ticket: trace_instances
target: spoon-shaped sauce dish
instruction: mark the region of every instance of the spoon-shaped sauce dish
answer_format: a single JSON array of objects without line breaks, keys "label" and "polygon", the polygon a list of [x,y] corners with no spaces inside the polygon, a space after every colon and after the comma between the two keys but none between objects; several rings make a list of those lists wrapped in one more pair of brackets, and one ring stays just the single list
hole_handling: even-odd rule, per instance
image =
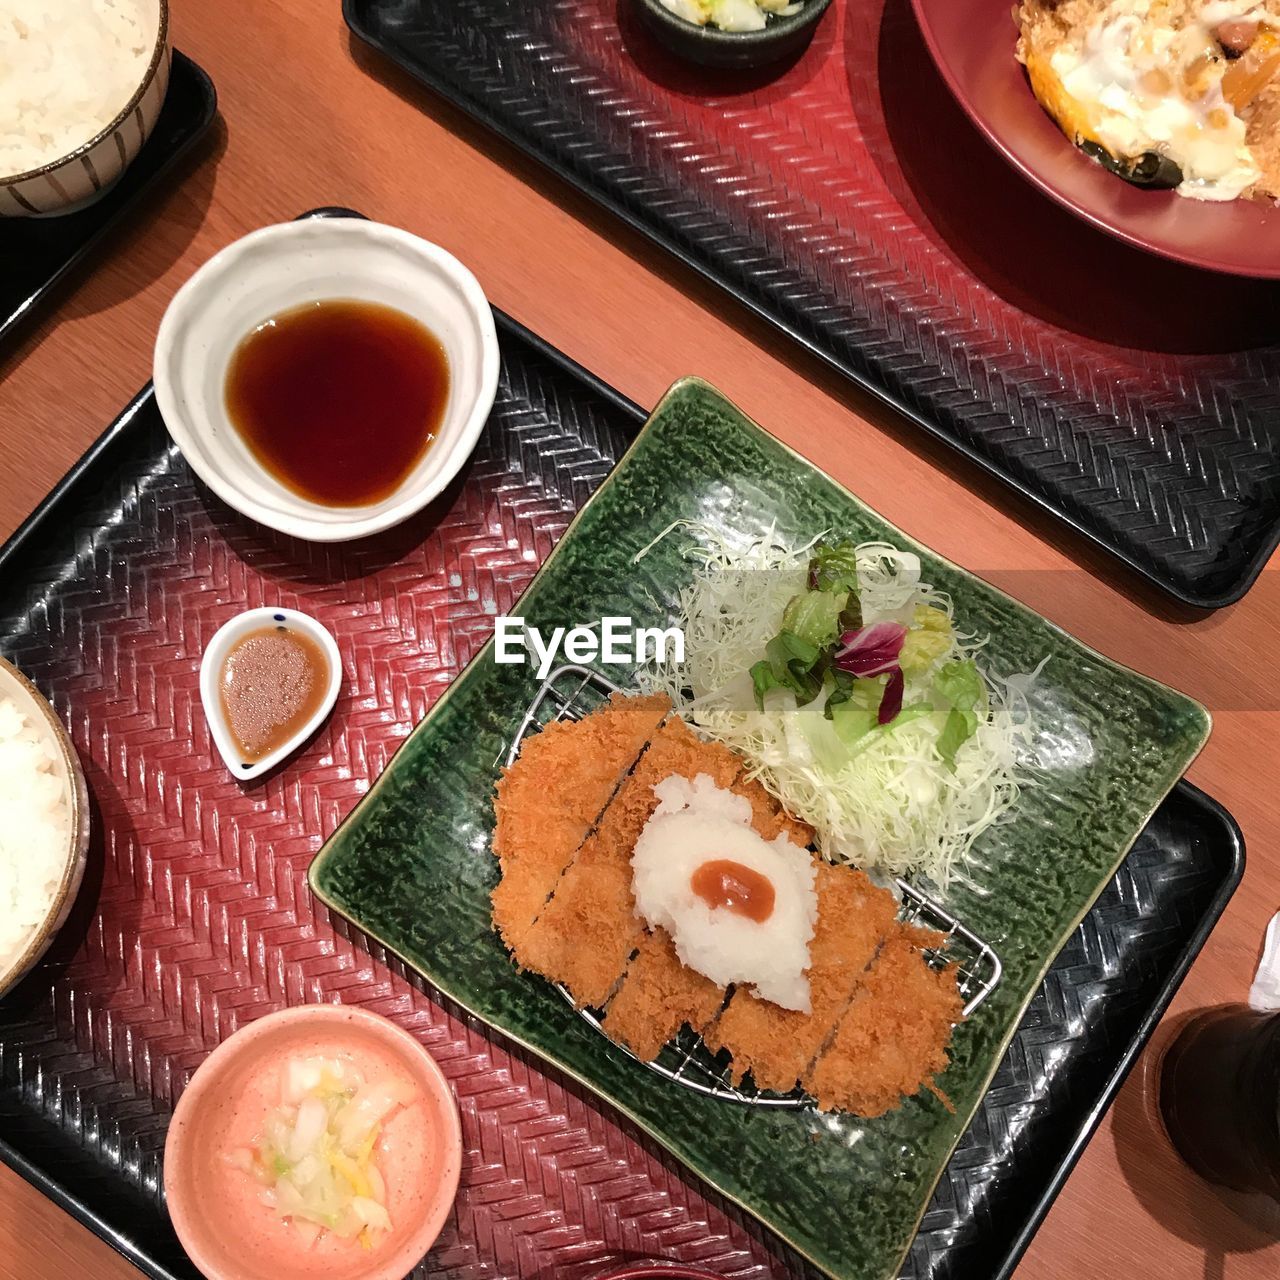
[{"label": "spoon-shaped sauce dish", "polygon": [[200,672],[200,696],[215,745],[231,773],[243,782],[257,777],[278,765],[307,741],[333,709],[342,683],[342,663],[335,641],[327,629],[308,614],[281,607],[261,607],[236,615],[217,631],[205,649]]}]

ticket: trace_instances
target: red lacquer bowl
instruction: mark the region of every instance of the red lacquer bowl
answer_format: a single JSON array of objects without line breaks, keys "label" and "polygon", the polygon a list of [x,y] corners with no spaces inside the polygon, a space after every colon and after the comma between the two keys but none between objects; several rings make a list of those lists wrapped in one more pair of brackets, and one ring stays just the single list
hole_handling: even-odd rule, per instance
[{"label": "red lacquer bowl", "polygon": [[1010,0],[911,0],[924,39],[944,79],[976,126],[1005,158],[1049,196],[1090,223],[1132,245],[1192,266],[1250,277],[1280,279],[1280,209],[1268,203],[1240,200],[1224,203],[1201,202],[1166,191],[1143,190],[1124,182],[1074,147],[1039,106],[1014,55],[1017,32],[1010,14]]}]

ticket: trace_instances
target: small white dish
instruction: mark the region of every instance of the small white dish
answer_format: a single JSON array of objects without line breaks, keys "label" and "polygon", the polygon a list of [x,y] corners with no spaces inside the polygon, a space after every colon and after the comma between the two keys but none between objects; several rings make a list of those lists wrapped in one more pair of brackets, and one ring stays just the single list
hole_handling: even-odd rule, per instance
[{"label": "small white dish", "polygon": [[[206,718],[215,744],[228,769],[241,781],[254,779],[276,766],[307,741],[334,708],[342,682],[342,662],[336,643],[328,630],[308,614],[281,607],[262,607],[246,611],[233,617],[216,632],[206,647],[200,668],[200,694]],[[308,720],[288,739],[273,751],[256,761],[245,761],[230,729],[223,707],[219,686],[223,665],[234,646],[249,633],[277,626],[291,628],[307,636],[320,647],[328,663],[328,683],[323,700]]]},{"label": "small white dish", "polygon": [[[172,299],[158,329],[153,372],[156,400],[170,434],[197,476],[232,508],[273,529],[311,541],[342,541],[370,535],[404,521],[441,493],[469,458],[492,408],[499,372],[499,347],[491,309],[474,275],[443,249],[405,231],[354,217],[313,218],[267,227],[234,242],[201,266]],[[391,495],[379,502],[361,507],[331,507],[308,500],[282,484],[257,461],[229,419],[225,393],[227,368],[239,341],[269,318],[299,305],[333,299],[373,302],[394,308],[423,323],[443,344],[450,367],[450,392],[437,437],[418,464]]]}]

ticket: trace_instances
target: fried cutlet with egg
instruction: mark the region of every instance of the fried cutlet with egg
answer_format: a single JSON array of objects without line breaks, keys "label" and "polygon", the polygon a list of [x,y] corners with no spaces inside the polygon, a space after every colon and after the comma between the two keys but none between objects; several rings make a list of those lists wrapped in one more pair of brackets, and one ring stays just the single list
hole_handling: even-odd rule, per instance
[{"label": "fried cutlet with egg", "polygon": [[[742,770],[742,761],[725,747],[700,741],[679,718],[672,717],[664,721],[555,886],[553,896],[512,949],[518,964],[564,984],[579,1005],[603,1008],[643,936],[645,928],[633,910],[631,856],[639,835],[659,803],[652,788],[667,777],[707,774],[721,787],[729,787]],[[511,821],[526,819],[507,808]],[[519,862],[507,874],[522,874]]]},{"label": "fried cutlet with egg", "polygon": [[898,904],[891,894],[874,886],[862,872],[819,862],[817,872],[818,918],[810,947],[811,965],[808,971],[813,1011],[809,1015],[784,1009],[739,988],[705,1037],[712,1051],[723,1048],[731,1052],[733,1077],[739,1083],[749,1070],[757,1087],[785,1093],[794,1088],[827,1039],[865,976],[883,940],[895,930]]},{"label": "fried cutlet with egg", "polygon": [[[1249,106],[1242,112],[1247,124],[1247,139],[1250,151],[1263,176],[1253,193],[1255,197],[1263,196],[1273,199],[1280,198],[1280,75],[1273,75],[1270,81],[1257,95]],[[1280,49],[1280,36],[1274,36],[1276,49]]]},{"label": "fried cutlet with egg", "polygon": [[1020,33],[1016,51],[1035,97],[1070,140],[1119,175],[1142,186],[1175,186],[1183,195],[1220,200],[1240,196],[1272,200],[1280,193],[1280,28],[1262,4],[1210,5],[1203,0],[1022,0],[1015,14]]},{"label": "fried cutlet with egg", "polygon": [[497,783],[493,852],[499,858],[503,875],[492,895],[492,919],[509,947],[516,948],[540,913],[558,880],[670,709],[667,697],[633,697],[617,694],[603,707],[578,723],[553,722],[524,740],[518,757]]},{"label": "fried cutlet with egg", "polygon": [[934,969],[927,964],[921,950],[941,943],[941,935],[899,924],[882,946],[874,964],[815,1063],[805,1074],[802,1083],[823,1110],[845,1110],[870,1118],[886,1113],[926,1085],[949,1064],[946,1049],[953,1024],[961,1018],[963,1004],[952,968]]}]

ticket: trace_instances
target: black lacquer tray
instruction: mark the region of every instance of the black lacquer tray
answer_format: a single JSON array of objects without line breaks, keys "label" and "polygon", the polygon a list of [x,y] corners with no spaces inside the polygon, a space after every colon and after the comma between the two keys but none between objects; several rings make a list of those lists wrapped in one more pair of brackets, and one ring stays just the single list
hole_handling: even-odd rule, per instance
[{"label": "black lacquer tray", "polygon": [[1280,286],[1187,269],[1115,242],[1036,192],[981,139],[950,95],[925,51],[906,0],[842,0],[831,7],[800,60],[761,72],[714,72],[682,63],[659,47],[635,18],[635,0],[343,0],[352,31],[420,80],[684,260],[830,365],[1184,602],[1212,609],[1243,596],[1280,538]]},{"label": "black lacquer tray", "polygon": [[[70,924],[38,971],[0,1004],[0,1157],[156,1278],[196,1276],[174,1239],[162,1204],[160,1160],[175,1082],[194,1067],[229,1024],[301,998],[357,1001],[408,1023],[440,1059],[459,1093],[465,1129],[464,1193],[443,1238],[415,1276],[587,1275],[642,1251],[752,1277],[801,1273],[799,1265],[673,1161],[660,1156],[607,1108],[416,986],[329,918],[304,890],[310,856],[492,625],[483,600],[509,603],[642,423],[642,412],[512,321],[499,315],[504,368],[494,413],[465,477],[420,518],[376,543],[337,549],[278,538],[231,513],[195,481],[167,437],[148,388],[115,422],[0,553],[0,649],[36,679],[69,725],[88,774],[96,832],[85,886]],[[905,1273],[914,1280],[1007,1277],[1243,874],[1243,845],[1236,824],[1215,802],[1184,782],[1168,798],[1053,967],[929,1208]],[[231,783],[207,763],[195,678],[200,644],[231,605],[326,598],[361,599],[359,632],[369,646],[334,717],[334,751],[312,749],[245,803],[218,798]],[[442,567],[460,566],[454,599],[431,594]],[[201,985],[217,994],[193,1007],[190,992]]]},{"label": "black lacquer tray", "polygon": [[216,115],[217,101],[213,82],[199,66],[175,50],[166,99],[151,136],[113,189],[86,209],[55,217],[0,219],[0,349],[100,247],[110,232],[137,214],[145,198],[172,180],[176,166],[210,127]]}]

